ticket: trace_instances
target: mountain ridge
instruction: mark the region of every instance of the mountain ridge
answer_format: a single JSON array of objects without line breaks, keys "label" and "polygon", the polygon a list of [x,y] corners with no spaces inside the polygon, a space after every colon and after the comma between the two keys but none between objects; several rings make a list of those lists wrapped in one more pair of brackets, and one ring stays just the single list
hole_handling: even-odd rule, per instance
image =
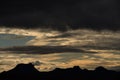
[{"label": "mountain ridge", "polygon": [[8,71],[3,71],[5,72],[0,73],[0,80],[35,80],[33,79],[42,80],[120,80],[120,72],[118,71],[108,70],[101,66],[98,67],[94,70],[81,69],[79,66],[75,66],[72,68],[63,69],[57,68],[52,71],[46,72],[40,72],[36,69],[35,68],[33,64],[31,63],[27,64],[19,64],[14,68]]}]

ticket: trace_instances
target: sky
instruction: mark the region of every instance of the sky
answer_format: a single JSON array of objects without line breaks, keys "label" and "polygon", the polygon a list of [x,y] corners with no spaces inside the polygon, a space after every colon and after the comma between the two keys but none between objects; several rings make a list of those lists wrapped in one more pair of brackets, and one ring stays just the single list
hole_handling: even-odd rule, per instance
[{"label": "sky", "polygon": [[72,67],[75,66],[79,66],[82,68],[92,69],[92,70],[99,66],[102,66],[108,69],[120,70],[120,26],[120,9],[119,0],[28,0],[4,0],[0,2],[0,72],[12,69],[16,65],[20,63],[29,63],[29,62],[33,63],[38,70],[43,71],[47,71],[52,70],[57,67],[64,68]]},{"label": "sky", "polygon": [[40,71],[50,71],[56,68],[69,68],[75,66],[79,66],[83,69],[85,68],[90,70],[94,70],[96,67],[101,66],[105,67],[105,68],[114,70],[119,71],[120,69],[120,39],[119,34],[120,36],[120,31],[116,31],[116,32],[108,30],[98,31],[86,29],[70,30],[65,32],[55,31],[57,30],[29,29],[10,28],[2,27],[4,28],[0,28],[0,72],[5,71],[7,71],[13,68],[18,64],[21,63],[26,63],[24,64],[31,63]]},{"label": "sky", "polygon": [[0,4],[0,25],[13,26],[24,26],[28,28],[39,27],[45,28],[41,26],[46,26],[48,29],[48,26],[54,28],[59,28],[64,30],[66,27],[64,26],[68,25],[73,29],[77,29],[83,27],[99,29],[106,29],[117,30],[119,29],[120,21],[120,11],[119,0],[28,0],[30,1],[24,0],[8,0],[10,1],[3,0]]}]

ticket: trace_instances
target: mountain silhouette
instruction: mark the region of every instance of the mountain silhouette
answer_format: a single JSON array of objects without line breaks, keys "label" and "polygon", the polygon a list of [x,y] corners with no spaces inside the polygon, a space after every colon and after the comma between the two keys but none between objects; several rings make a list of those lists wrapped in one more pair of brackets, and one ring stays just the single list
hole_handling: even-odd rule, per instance
[{"label": "mountain silhouette", "polygon": [[8,72],[11,73],[17,73],[22,74],[20,73],[25,74],[35,73],[39,73],[39,72],[35,67],[34,69],[34,65],[31,63],[27,64],[19,64],[13,69]]},{"label": "mountain silhouette", "polygon": [[[5,78],[4,76],[5,80],[24,80],[24,79],[27,80],[32,80],[38,76],[39,72],[38,70],[34,68],[34,64],[33,66],[30,62],[29,64],[19,64],[13,69],[7,72],[5,72],[1,73],[5,75]],[[2,80],[1,78],[0,80]],[[9,79],[9,78],[10,78],[11,79]],[[3,80],[4,80],[4,79],[3,78]]]},{"label": "mountain silhouette", "polygon": [[0,73],[0,80],[120,80],[120,72],[115,71],[111,70],[108,70],[101,66],[98,67],[94,70],[81,69],[79,66],[74,66],[73,68],[69,68],[65,69],[57,68],[52,71],[46,72],[40,72],[36,69],[32,63],[28,63],[30,64],[19,64],[14,68],[8,71],[3,71],[5,72]]}]

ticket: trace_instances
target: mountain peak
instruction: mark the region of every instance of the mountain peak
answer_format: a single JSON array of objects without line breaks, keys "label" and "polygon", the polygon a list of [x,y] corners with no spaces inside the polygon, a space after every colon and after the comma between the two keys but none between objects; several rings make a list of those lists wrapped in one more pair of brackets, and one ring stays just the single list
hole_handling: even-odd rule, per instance
[{"label": "mountain peak", "polygon": [[10,72],[15,73],[35,73],[39,72],[34,66],[32,63],[27,63],[29,64],[18,64],[14,69],[10,70]]},{"label": "mountain peak", "polygon": [[107,69],[103,68],[105,67],[100,66],[96,68],[95,71],[101,71],[99,72],[103,71],[107,71]]}]

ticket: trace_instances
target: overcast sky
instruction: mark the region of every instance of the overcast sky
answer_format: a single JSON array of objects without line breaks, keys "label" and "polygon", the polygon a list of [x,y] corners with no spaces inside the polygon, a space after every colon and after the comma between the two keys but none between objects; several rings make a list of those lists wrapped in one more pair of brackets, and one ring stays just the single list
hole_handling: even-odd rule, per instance
[{"label": "overcast sky", "polygon": [[[77,25],[81,26],[85,25],[84,26],[100,27],[113,28],[111,29],[117,28],[119,27],[120,23],[120,14],[119,0],[28,0],[10,0],[8,1],[4,0],[0,2],[0,23],[2,25],[6,25],[10,26],[11,25],[28,26],[32,26],[47,25],[74,25],[74,27]],[[113,27],[114,25],[114,28]]]}]

